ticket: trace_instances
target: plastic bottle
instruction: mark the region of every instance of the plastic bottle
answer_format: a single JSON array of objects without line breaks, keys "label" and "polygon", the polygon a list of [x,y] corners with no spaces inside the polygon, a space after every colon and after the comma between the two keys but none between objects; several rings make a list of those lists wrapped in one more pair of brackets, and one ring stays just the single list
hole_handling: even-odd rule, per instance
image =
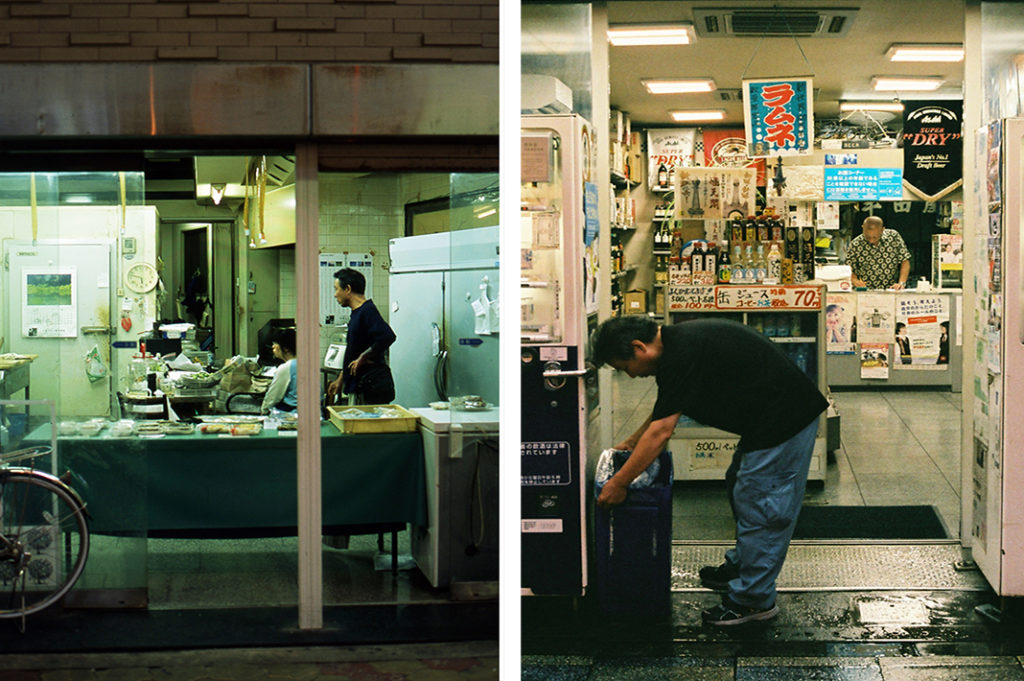
[{"label": "plastic bottle", "polygon": [[737,284],[742,284],[746,283],[746,277],[745,262],[742,256],[741,246],[738,244],[733,247],[732,266],[732,283]]},{"label": "plastic bottle", "polygon": [[767,271],[766,282],[775,284],[780,282],[781,278],[781,261],[782,257],[777,242],[772,242],[767,258]]},{"label": "plastic bottle", "polygon": [[767,263],[765,257],[764,248],[762,244],[758,243],[756,249],[754,262],[755,272],[754,278],[757,283],[762,283],[765,281],[767,274]]}]

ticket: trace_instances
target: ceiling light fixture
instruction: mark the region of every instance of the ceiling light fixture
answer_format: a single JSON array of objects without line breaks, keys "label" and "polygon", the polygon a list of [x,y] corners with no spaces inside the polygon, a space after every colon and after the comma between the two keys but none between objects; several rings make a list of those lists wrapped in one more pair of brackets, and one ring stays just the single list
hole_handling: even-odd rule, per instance
[{"label": "ceiling light fixture", "polygon": [[725,120],[725,110],[718,109],[716,110],[687,110],[671,111],[670,114],[673,120],[677,122],[717,121]]},{"label": "ceiling light fixture", "polygon": [[704,93],[711,92],[716,89],[716,85],[713,79],[707,78],[699,79],[662,80],[652,79],[642,79],[641,82],[650,94],[681,94]]},{"label": "ceiling light fixture", "polygon": [[903,104],[899,102],[887,101],[846,101],[840,103],[839,107],[840,111],[873,111],[902,112],[905,108]]},{"label": "ceiling light fixture", "polygon": [[876,91],[933,91],[938,89],[945,82],[944,78],[937,76],[920,77],[900,76],[874,76],[871,80],[872,88]]},{"label": "ceiling light fixture", "polygon": [[214,205],[219,206],[224,196],[226,189],[226,183],[212,183],[210,186],[210,195]]},{"label": "ceiling light fixture", "polygon": [[964,49],[962,44],[892,44],[886,53],[889,60],[895,62],[961,62],[964,58]]},{"label": "ceiling light fixture", "polygon": [[686,45],[692,43],[694,29],[692,23],[686,22],[667,24],[627,24],[609,27],[607,31],[608,39],[612,46]]}]

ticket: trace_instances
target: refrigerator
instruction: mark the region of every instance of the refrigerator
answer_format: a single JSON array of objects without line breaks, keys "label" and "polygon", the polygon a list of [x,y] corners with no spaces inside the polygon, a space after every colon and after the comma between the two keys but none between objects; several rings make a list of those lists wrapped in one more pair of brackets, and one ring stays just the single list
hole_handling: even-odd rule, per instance
[{"label": "refrigerator", "polygon": [[497,318],[499,282],[499,227],[488,227],[399,238],[390,240],[389,322],[397,337],[389,351],[389,361],[395,381],[396,403],[406,407],[427,407],[432,402],[447,400],[449,396],[477,395],[491,406],[499,403]]},{"label": "refrigerator", "polygon": [[973,351],[972,393],[972,404],[971,462],[965,469],[965,493],[969,493],[969,542],[973,557],[993,589],[1002,596],[1024,596],[1024,506],[1020,502],[1020,490],[1024,488],[1024,423],[1019,416],[1024,412],[1024,275],[1024,228],[1024,117],[994,121],[980,132],[976,150],[976,186],[969,188],[976,196],[973,281],[964,281],[965,289],[973,288],[975,295],[974,313],[975,347],[964,351],[965,358]]},{"label": "refrigerator", "polygon": [[528,115],[521,118],[521,323],[521,592],[525,595],[583,596],[588,589],[587,514],[588,499],[587,438],[596,409],[596,375],[586,364],[588,319],[596,321],[596,286],[598,237],[597,200],[593,129],[580,115]]},{"label": "refrigerator", "polygon": [[443,588],[462,583],[498,582],[498,523],[499,501],[498,476],[499,417],[497,408],[470,412],[417,408],[413,410],[420,417],[419,428],[424,446],[427,498],[427,525],[411,527],[411,551],[416,564],[434,587]]}]

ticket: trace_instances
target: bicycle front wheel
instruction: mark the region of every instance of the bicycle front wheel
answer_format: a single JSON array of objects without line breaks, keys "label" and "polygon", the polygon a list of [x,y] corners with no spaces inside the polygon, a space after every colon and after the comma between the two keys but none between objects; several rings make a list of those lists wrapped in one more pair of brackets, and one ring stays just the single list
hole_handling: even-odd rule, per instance
[{"label": "bicycle front wheel", "polygon": [[55,603],[69,591],[83,572],[89,549],[89,533],[83,506],[65,486],[48,475],[24,469],[0,471],[0,618],[15,618],[33,614]]}]

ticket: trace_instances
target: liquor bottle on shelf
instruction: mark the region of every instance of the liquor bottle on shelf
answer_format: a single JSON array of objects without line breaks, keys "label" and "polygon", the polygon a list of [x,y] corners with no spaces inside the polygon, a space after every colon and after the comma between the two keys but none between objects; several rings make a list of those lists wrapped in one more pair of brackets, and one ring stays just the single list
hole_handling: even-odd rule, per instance
[{"label": "liquor bottle on shelf", "polygon": [[801,227],[801,262],[803,265],[805,280],[813,279],[815,275],[815,265],[814,261],[815,249],[815,232],[814,227],[810,226]]},{"label": "liquor bottle on shelf", "polygon": [[734,219],[730,221],[730,239],[732,243],[737,244],[743,241],[744,235],[744,222],[740,219]]},{"label": "liquor bottle on shelf", "polygon": [[756,247],[755,254],[755,278],[757,283],[762,283],[765,281],[767,274],[767,263],[764,251],[763,243],[759,242]]},{"label": "liquor bottle on shelf", "polygon": [[771,244],[769,252],[767,256],[767,271],[766,282],[775,284],[781,282],[781,254],[778,247],[778,243],[773,241]]},{"label": "liquor bottle on shelf", "polygon": [[784,227],[782,219],[776,215],[771,222],[771,240],[781,242],[784,238]]},{"label": "liquor bottle on shelf", "polygon": [[717,276],[717,263],[720,256],[718,250],[716,242],[713,241],[707,244],[707,251],[705,254],[705,269],[709,274],[709,283],[715,283]]},{"label": "liquor bottle on shelf", "polygon": [[729,284],[732,280],[732,270],[731,259],[729,253],[729,245],[728,241],[722,241],[719,250],[719,254],[717,264],[717,282],[720,284]]},{"label": "liquor bottle on shelf", "polygon": [[767,216],[762,215],[757,218],[757,239],[762,242],[767,242],[770,238],[770,232],[771,232]]},{"label": "liquor bottle on shelf", "polygon": [[746,276],[745,261],[742,255],[742,246],[737,243],[733,248],[731,282],[735,284],[743,284],[747,283]]},{"label": "liquor bottle on shelf", "polygon": [[669,187],[668,167],[663,163],[659,165],[657,175],[657,179],[658,187],[663,189]]},{"label": "liquor bottle on shelf", "polygon": [[748,216],[744,224],[744,232],[743,241],[749,242],[753,242],[757,240],[757,230],[756,221],[754,216]]}]

